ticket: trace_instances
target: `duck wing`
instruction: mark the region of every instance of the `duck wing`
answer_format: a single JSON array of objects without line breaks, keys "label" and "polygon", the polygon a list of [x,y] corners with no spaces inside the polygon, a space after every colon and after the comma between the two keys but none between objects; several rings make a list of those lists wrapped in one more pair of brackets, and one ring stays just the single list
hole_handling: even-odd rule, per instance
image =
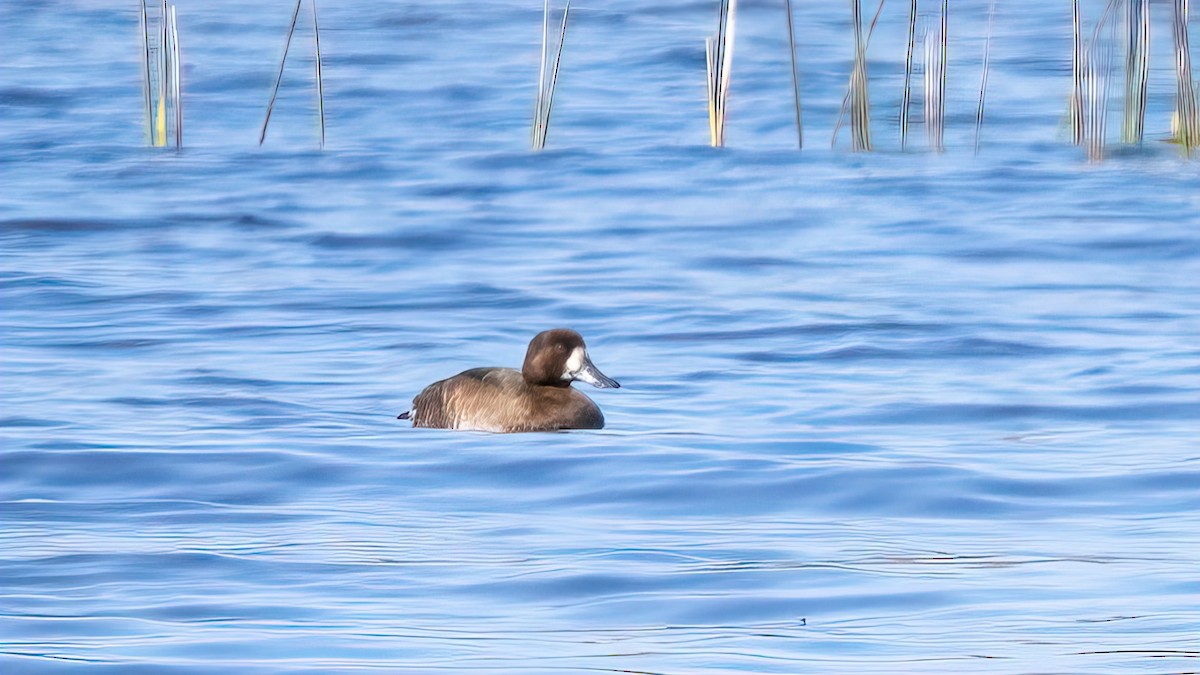
[{"label": "duck wing", "polygon": [[528,405],[526,397],[522,395],[524,381],[520,372],[506,368],[476,368],[431,384],[415,397],[412,411],[402,418],[411,419],[414,427],[496,431],[508,431],[514,420],[519,420],[527,413]]}]

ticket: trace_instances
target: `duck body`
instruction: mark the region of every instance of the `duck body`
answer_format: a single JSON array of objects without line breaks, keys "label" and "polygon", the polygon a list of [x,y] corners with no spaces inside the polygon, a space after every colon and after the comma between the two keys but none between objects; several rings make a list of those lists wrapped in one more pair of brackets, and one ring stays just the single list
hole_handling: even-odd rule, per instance
[{"label": "duck body", "polygon": [[474,368],[429,385],[414,398],[412,410],[400,415],[399,419],[411,419],[414,427],[485,431],[502,433],[604,428],[605,419],[598,406],[587,396],[571,387],[573,381],[582,380],[600,388],[619,388],[619,384],[601,373],[591,362],[581,336],[567,328],[542,332],[531,341],[522,370],[500,367]]},{"label": "duck body", "polygon": [[590,398],[573,388],[529,385],[518,370],[508,368],[475,368],[429,385],[414,399],[411,417],[414,427],[458,429],[497,432],[548,431],[566,429],[601,429],[604,425],[604,418],[599,408]]}]

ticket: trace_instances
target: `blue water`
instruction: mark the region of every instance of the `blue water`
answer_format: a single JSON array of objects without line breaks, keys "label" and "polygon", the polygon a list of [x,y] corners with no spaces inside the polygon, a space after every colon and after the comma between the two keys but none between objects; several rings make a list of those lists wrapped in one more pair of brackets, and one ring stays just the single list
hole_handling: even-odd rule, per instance
[{"label": "blue water", "polygon": [[[780,3],[742,3],[725,150],[707,148],[702,38],[715,26],[714,2],[580,3],[574,8],[547,151],[528,151],[541,23],[539,2],[321,4],[329,144],[318,152],[308,26],[302,21],[266,146],[255,147],[290,4],[178,0],[187,123],[183,153],[143,148],[136,3],[37,2],[0,5],[0,393],[0,673],[31,673],[849,673],[1179,673],[1200,669],[1200,170],[1166,142],[1173,90],[1169,49],[1155,47],[1146,144],[1092,165],[1064,139],[1071,29],[1063,7],[998,7],[982,151],[971,153],[986,2],[954,4],[946,154],[929,154],[919,125],[902,155],[896,131],[905,14],[887,9],[870,49],[876,154],[828,148],[852,53],[845,5],[796,2],[807,149],[796,152]],[[588,391],[609,419],[605,431],[510,436],[412,429],[394,418],[425,384],[472,366],[518,364],[533,333],[558,325],[581,330],[597,365],[624,387]],[[1157,41],[1169,46],[1165,6],[1154,5]]]}]

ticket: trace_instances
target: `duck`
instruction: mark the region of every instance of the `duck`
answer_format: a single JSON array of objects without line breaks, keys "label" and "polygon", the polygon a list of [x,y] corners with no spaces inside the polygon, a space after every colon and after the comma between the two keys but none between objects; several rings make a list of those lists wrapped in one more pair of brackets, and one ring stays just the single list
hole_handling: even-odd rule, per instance
[{"label": "duck", "polygon": [[521,370],[499,367],[473,368],[426,386],[414,399],[410,410],[398,415],[398,419],[411,420],[413,427],[482,431],[500,433],[555,431],[571,429],[602,429],[606,423],[601,410],[589,397],[570,386],[578,380],[602,389],[621,387],[618,382],[602,373],[591,361],[583,337],[575,330],[558,328],[540,332],[529,343]]}]

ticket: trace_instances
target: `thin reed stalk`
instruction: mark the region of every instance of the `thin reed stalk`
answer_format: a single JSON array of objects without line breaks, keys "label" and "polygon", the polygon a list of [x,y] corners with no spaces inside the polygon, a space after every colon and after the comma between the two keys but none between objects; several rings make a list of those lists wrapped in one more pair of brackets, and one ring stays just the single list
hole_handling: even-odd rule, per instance
[{"label": "thin reed stalk", "polygon": [[795,36],[791,0],[785,0],[784,4],[787,17],[787,31],[793,87],[797,132],[798,136],[798,148],[803,150],[803,129],[798,67],[796,57]]},{"label": "thin reed stalk", "polygon": [[995,8],[995,0],[990,0],[989,5],[988,20],[986,33],[978,107],[977,112],[974,145],[974,153],[978,156],[980,145],[981,132],[984,116],[986,91],[989,69],[991,39]]},{"label": "thin reed stalk", "polygon": [[170,49],[168,53],[170,61],[170,91],[171,103],[174,114],[174,131],[176,151],[182,149],[183,119],[182,101],[181,97],[180,56],[176,10],[175,4],[170,6],[169,37]]},{"label": "thin reed stalk", "polygon": [[[842,102],[832,136],[831,147],[836,147],[837,139],[846,117],[850,110],[854,81],[854,72],[853,68]],[[869,49],[870,41],[886,0],[880,0],[868,31],[863,48],[865,68],[865,52]],[[852,12],[861,12],[852,2]]]},{"label": "thin reed stalk", "polygon": [[852,0],[852,7],[855,47],[855,56],[851,79],[850,92],[851,103],[850,118],[852,145],[853,151],[871,151],[869,123],[869,102],[868,79],[865,54],[866,47],[862,28],[860,0]]},{"label": "thin reed stalk", "polygon": [[182,147],[183,116],[181,92],[181,63],[176,10],[174,5],[167,6],[166,0],[151,5],[147,0],[142,0],[139,15],[142,45],[143,106],[146,118],[145,139],[148,145],[155,147],[166,147],[170,139],[177,150]]},{"label": "thin reed stalk", "polygon": [[1089,49],[1085,61],[1087,76],[1087,94],[1086,98],[1087,128],[1086,140],[1089,160],[1096,162],[1104,158],[1107,133],[1107,114],[1110,73],[1111,50],[1102,45],[1099,49]]},{"label": "thin reed stalk", "polygon": [[917,18],[917,0],[911,0],[910,7],[905,63],[905,73],[903,95],[900,114],[901,151],[906,149],[909,120],[909,113],[911,98],[911,83],[913,56]]},{"label": "thin reed stalk", "polygon": [[1176,61],[1177,92],[1175,113],[1177,130],[1175,136],[1176,141],[1182,145],[1186,153],[1190,155],[1193,148],[1200,143],[1200,116],[1198,116],[1196,95],[1193,82],[1188,34],[1188,0],[1175,0],[1173,26]]},{"label": "thin reed stalk", "polygon": [[264,142],[271,115],[276,101],[282,78],[287,57],[295,30],[302,0],[297,0],[290,22],[285,41],[285,47],[278,67],[277,74],[260,133],[259,143],[260,147]]},{"label": "thin reed stalk", "polygon": [[940,152],[944,150],[944,128],[948,22],[948,0],[943,0],[937,34],[931,39],[927,34],[925,48],[926,63],[924,72],[925,80],[925,102],[924,109],[925,121],[930,147],[934,150]]},{"label": "thin reed stalk", "polygon": [[723,62],[721,70],[722,75],[719,92],[721,112],[721,143],[724,144],[724,131],[731,77],[737,7],[737,0],[729,0],[722,50],[722,58]]},{"label": "thin reed stalk", "polygon": [[1101,31],[1109,17],[1107,11],[1102,18],[1084,55],[1085,91],[1085,140],[1089,161],[1098,162],[1104,158],[1107,135],[1107,113],[1110,88],[1113,42],[1102,38]]},{"label": "thin reed stalk", "polygon": [[167,74],[167,53],[166,49],[167,33],[167,5],[166,0],[162,0],[160,10],[160,19],[158,29],[158,58],[156,62],[158,78],[157,107],[155,117],[154,145],[158,147],[165,147],[167,139]]},{"label": "thin reed stalk", "polygon": [[145,117],[145,141],[148,146],[153,143],[153,101],[151,71],[150,41],[146,2],[145,0],[141,0],[139,25],[142,39],[142,52],[143,66],[142,70]]},{"label": "thin reed stalk", "polygon": [[709,104],[710,142],[713,147],[723,147],[727,109],[736,22],[737,0],[720,0],[718,8],[718,24],[716,34],[706,39],[706,46]]},{"label": "thin reed stalk", "polygon": [[557,80],[559,72],[570,7],[570,0],[568,0],[564,9],[560,34],[553,68],[546,99],[546,105],[545,114],[542,127],[543,131],[543,144],[544,146],[545,136],[548,129],[550,117]]},{"label": "thin reed stalk", "polygon": [[1141,144],[1143,140],[1146,104],[1149,56],[1150,25],[1149,18],[1149,0],[1129,0],[1126,25],[1127,31],[1124,108],[1122,131],[1122,142],[1132,144]]},{"label": "thin reed stalk", "polygon": [[541,68],[538,94],[535,104],[535,118],[533,124],[533,147],[537,150],[544,149],[550,121],[554,95],[561,61],[571,2],[567,0],[562,16],[560,30],[555,50],[554,62],[549,71],[549,78],[546,77],[547,36],[549,16],[549,3],[545,4],[543,31],[543,63]]},{"label": "thin reed stalk", "polygon": [[317,86],[318,102],[318,112],[320,127],[320,148],[324,150],[326,128],[323,89],[322,63],[320,47],[319,28],[317,13],[317,5],[316,0],[311,0],[314,37],[315,59],[315,74]]},{"label": "thin reed stalk", "polygon": [[1084,86],[1084,50],[1082,38],[1079,0],[1072,0],[1073,49],[1072,58],[1072,69],[1073,87],[1069,106],[1070,112],[1070,122],[1072,142],[1076,145],[1082,145],[1085,133],[1084,124],[1083,104]]},{"label": "thin reed stalk", "polygon": [[947,79],[948,42],[948,32],[949,0],[944,0],[941,12],[941,20],[939,33],[940,43],[939,52],[940,56],[938,86],[937,128],[939,144],[939,150],[944,148],[942,138],[944,134],[945,106]]},{"label": "thin reed stalk", "polygon": [[548,37],[550,8],[549,7],[549,0],[544,0],[543,24],[538,83],[538,88],[535,99],[535,107],[531,129],[531,143],[536,149],[538,141],[538,126],[541,117],[542,99],[544,92],[545,75],[547,63]]},{"label": "thin reed stalk", "polygon": [[[1089,161],[1097,162],[1103,160],[1107,138],[1107,114],[1116,30],[1115,18],[1118,0],[1109,0],[1092,33],[1090,41],[1085,44],[1082,39],[1082,23],[1078,11],[1078,1],[1073,1],[1073,20],[1075,36],[1075,52],[1073,58],[1073,89],[1070,113],[1073,142],[1086,146]],[[1106,39],[1103,32],[1107,26],[1110,34]]]},{"label": "thin reed stalk", "polygon": [[1111,68],[1112,44],[1102,44],[1102,32],[1117,9],[1118,0],[1109,0],[1093,31],[1090,42],[1085,43],[1082,37],[1082,21],[1080,16],[1078,0],[1072,0],[1073,46],[1072,65],[1073,85],[1069,108],[1069,116],[1072,142],[1077,145],[1087,145],[1089,157],[1095,161],[1102,159],[1106,132],[1109,76]]}]

